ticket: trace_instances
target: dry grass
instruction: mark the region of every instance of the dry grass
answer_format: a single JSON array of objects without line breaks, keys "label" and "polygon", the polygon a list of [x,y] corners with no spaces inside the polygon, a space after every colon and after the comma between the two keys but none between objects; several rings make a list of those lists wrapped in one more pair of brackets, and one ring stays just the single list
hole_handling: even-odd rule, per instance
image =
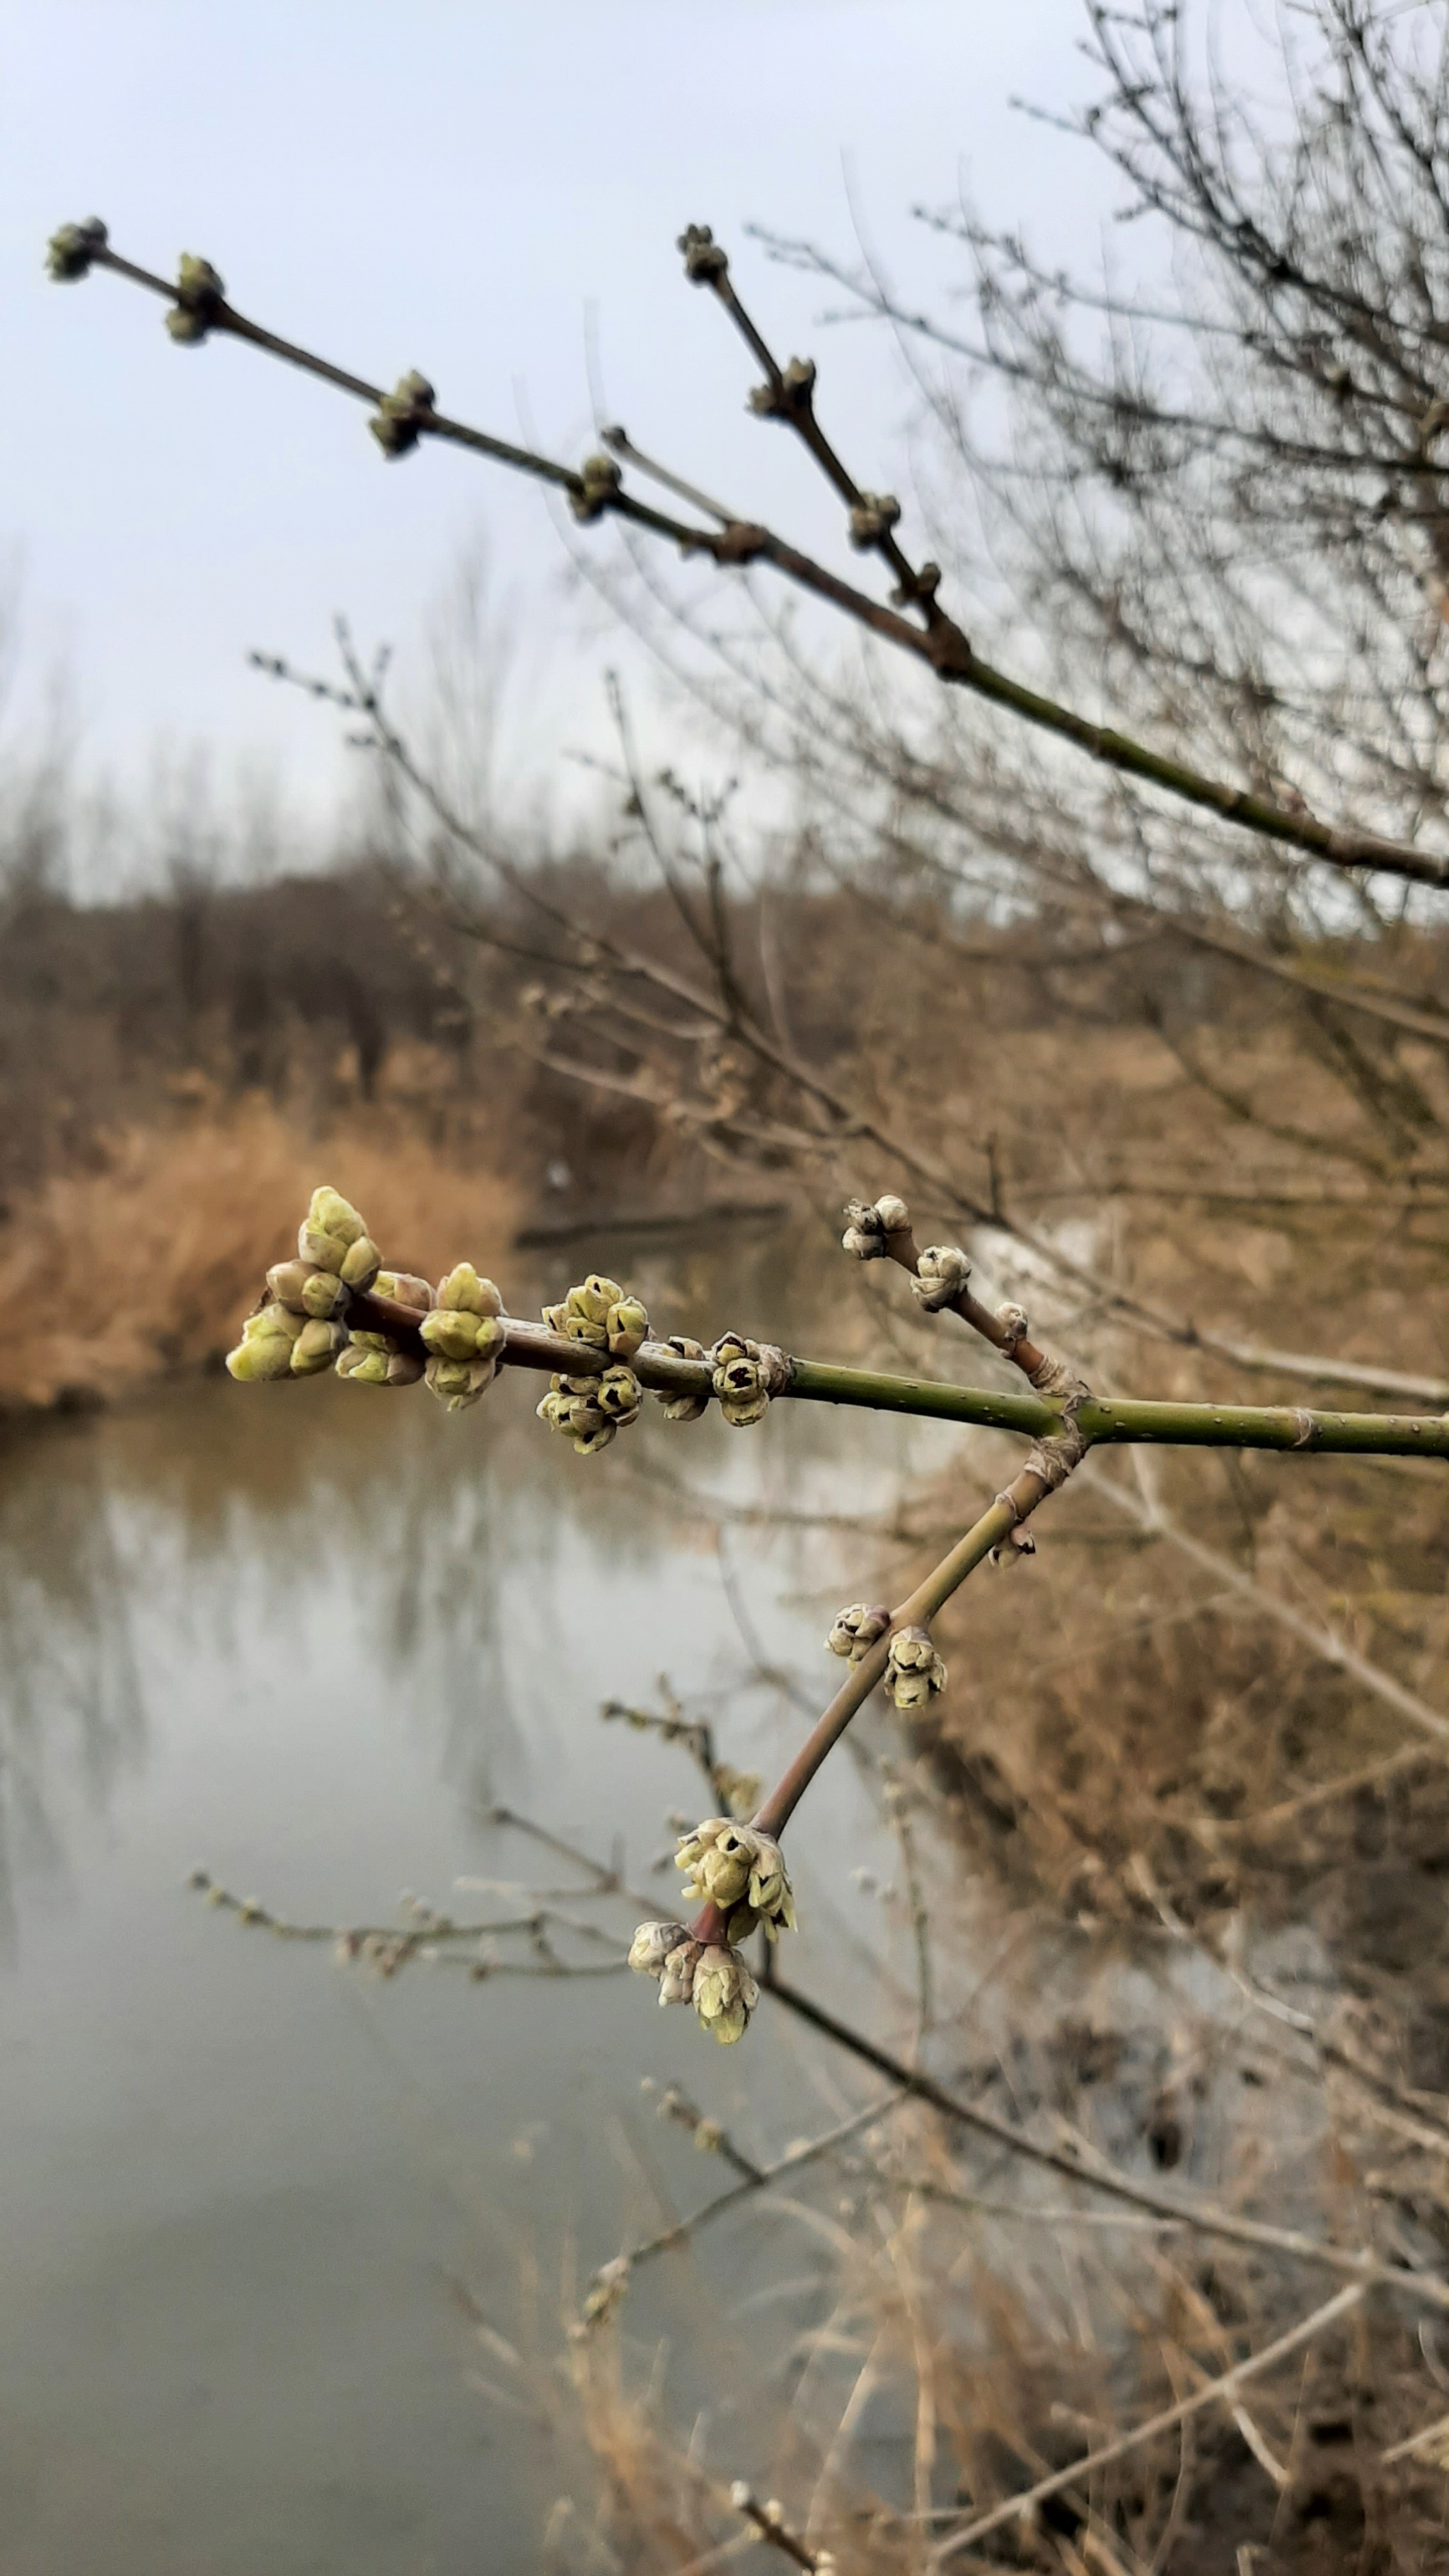
[{"label": "dry grass", "polygon": [[101,1169],[55,1176],[16,1206],[0,1238],[0,1402],[11,1407],[48,1405],[60,1398],[108,1398],[158,1375],[203,1366],[232,1343],[269,1263],[288,1254],[311,1189],[325,1177],[362,1207],[389,1259],[434,1277],[458,1257],[495,1268],[511,1239],[518,1208],[517,1186],[489,1171],[460,1169],[405,1122],[375,1111],[342,1117],[321,1133],[309,1132],[262,1098],[211,1106],[181,1123],[129,1127],[110,1141]]}]

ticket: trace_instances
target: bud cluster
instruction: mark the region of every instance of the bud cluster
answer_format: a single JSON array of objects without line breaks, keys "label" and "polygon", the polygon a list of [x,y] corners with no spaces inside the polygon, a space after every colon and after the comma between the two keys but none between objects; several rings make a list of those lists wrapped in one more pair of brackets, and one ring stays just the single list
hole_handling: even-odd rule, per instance
[{"label": "bud cluster", "polygon": [[630,1967],[659,1981],[661,2004],[692,2003],[702,2028],[723,2045],[741,2039],[758,2000],[758,1988],[737,1947],[762,1924],[771,1940],[796,1924],[793,1896],[778,1845],[771,1836],[731,1818],[715,1816],[680,1838],[676,1865],[686,1873],[685,1895],[713,1907],[722,1920],[721,1932],[707,1941],[678,1921],[644,1923],[637,1929],[629,1955]]},{"label": "bud cluster", "polygon": [[757,1984],[737,1951],[723,1943],[702,1943],[694,1939],[685,1925],[670,1922],[641,1924],[631,1946],[628,1964],[638,1972],[659,1980],[661,2005],[692,2002],[702,2027],[721,2044],[731,2045],[742,2037],[759,1997]]},{"label": "bud cluster", "polygon": [[732,1947],[748,1937],[762,1922],[770,1939],[776,1938],[780,1929],[797,1928],[792,1890],[776,1839],[731,1817],[710,1818],[680,1838],[675,1865],[686,1874],[683,1894],[697,1903],[712,1903],[726,1920],[726,1936]]},{"label": "bud cluster", "polygon": [[713,1368],[713,1386],[723,1419],[734,1427],[750,1427],[761,1421],[768,1409],[772,1393],[770,1362],[762,1346],[731,1331],[722,1336],[707,1354]]},{"label": "bud cluster", "polygon": [[641,1301],[611,1279],[594,1273],[570,1290],[563,1301],[543,1308],[544,1323],[558,1336],[610,1360],[601,1371],[555,1374],[537,1410],[538,1417],[569,1439],[579,1455],[594,1455],[610,1444],[619,1430],[637,1420],[642,1404],[642,1389],[629,1364],[649,1335],[648,1315]]},{"label": "bud cluster", "polygon": [[429,1354],[425,1374],[430,1391],[454,1413],[475,1404],[493,1381],[505,1344],[501,1295],[493,1281],[481,1277],[469,1262],[457,1264],[438,1285],[436,1304],[421,1318],[420,1335]]},{"label": "bud cluster", "polygon": [[908,1206],[898,1197],[887,1194],[873,1203],[850,1201],[846,1207],[847,1226],[842,1238],[843,1250],[859,1259],[866,1260],[887,1257],[887,1237],[909,1231],[911,1221]]},{"label": "bud cluster", "polygon": [[[426,1375],[431,1391],[455,1411],[476,1401],[494,1376],[505,1341],[500,1292],[465,1262],[451,1271],[436,1290],[420,1276],[381,1268],[381,1255],[360,1213],[333,1188],[316,1188],[298,1233],[298,1255],[269,1269],[263,1301],[244,1323],[241,1343],[227,1357],[228,1372],[243,1384],[314,1374],[334,1365],[339,1376],[353,1383],[380,1386],[413,1385]],[[417,1315],[425,1356],[402,1337],[356,1320],[355,1299],[372,1294]]]}]

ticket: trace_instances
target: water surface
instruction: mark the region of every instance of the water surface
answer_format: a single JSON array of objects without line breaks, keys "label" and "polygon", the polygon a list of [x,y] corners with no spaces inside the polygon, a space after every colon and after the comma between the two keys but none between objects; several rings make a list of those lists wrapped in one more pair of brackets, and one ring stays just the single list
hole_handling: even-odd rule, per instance
[{"label": "water surface", "polygon": [[[597,1717],[607,1696],[659,1704],[661,1678],[716,1719],[725,1757],[772,1774],[831,1682],[818,1642],[841,1583],[839,1544],[798,1530],[728,1525],[722,1543],[650,1480],[657,1469],[735,1498],[854,1509],[886,1498],[911,1436],[904,1426],[785,1405],[755,1434],[650,1422],[582,1463],[531,1419],[533,1382],[508,1377],[475,1414],[451,1421],[427,1399],[322,1384],[245,1392],[216,1381],[13,1437],[0,1457],[0,2245],[0,2563],[8,2576],[461,2576],[535,2567],[547,2505],[572,2473],[543,2403],[570,2288],[631,2236],[727,2179],[647,2114],[640,2076],[680,2079],[754,2151],[774,2151],[868,2089],[762,2014],[743,2049],[718,2052],[631,1977],[478,1984],[438,1966],[385,1983],[212,1913],[183,1884],[192,1866],[303,1920],[390,1920],[404,1888],[459,1910],[515,1912],[504,1890],[460,1892],[457,1882],[572,1875],[487,1817],[499,1800],[626,1866],[671,1911],[668,1811],[701,1812],[702,1790],[684,1753]],[[833,1764],[796,1839],[803,1972],[837,1992],[880,1925],[852,1870],[889,1865],[858,1773]],[[654,1260],[650,1305],[686,1329],[740,1318],[785,1339],[801,1308],[767,1246],[727,1264]],[[685,2268],[661,2264],[639,2294],[638,2332],[669,2329],[694,2370]],[[701,2253],[734,2295],[749,2292],[753,2241],[725,2223]],[[525,2355],[525,2372],[480,2361],[479,2318]]]}]

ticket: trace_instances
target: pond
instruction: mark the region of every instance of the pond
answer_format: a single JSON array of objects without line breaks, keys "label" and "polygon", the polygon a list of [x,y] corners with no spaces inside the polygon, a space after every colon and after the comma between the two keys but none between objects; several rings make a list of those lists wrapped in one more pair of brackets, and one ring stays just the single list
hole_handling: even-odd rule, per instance
[{"label": "pond", "polygon": [[[722,2052],[630,1975],[485,1979],[418,1965],[389,1982],[211,1911],[185,1885],[193,1866],[293,1919],[389,1923],[404,1889],[480,1919],[518,1911],[507,1883],[586,1884],[569,1865],[489,1818],[499,1802],[623,1867],[673,1911],[670,1811],[697,1816],[706,1800],[685,1751],[598,1715],[609,1697],[660,1706],[661,1681],[715,1720],[726,1759],[773,1775],[832,1680],[819,1643],[852,1566],[838,1535],[750,1519],[753,1504],[855,1511],[886,1503],[919,1429],[788,1405],[752,1435],[650,1419],[599,1460],[577,1461],[531,1417],[538,1382],[509,1374],[472,1415],[333,1382],[247,1392],[215,1379],[12,1435],[0,1457],[0,1599],[7,1639],[0,1688],[0,2243],[0,2557],[8,2576],[458,2576],[535,2568],[549,2505],[570,2483],[561,2322],[595,2265],[730,2179],[640,2097],[641,2077],[677,2080],[757,2155],[826,2127],[873,2085],[763,2012],[743,2048]],[[884,1935],[873,1886],[894,1860],[856,1766],[832,1763],[792,1839],[805,1928],[793,1963],[818,1992],[839,1994]],[[769,1241],[727,1256],[657,1253],[631,1270],[670,1329],[748,1328],[820,1350],[830,1341]],[[702,2277],[746,2297],[761,2255],[747,2225],[721,2221],[694,2260],[654,2266],[630,2330],[666,2334],[687,2385],[702,2363],[692,2300]],[[717,1532],[678,1499],[675,1478],[727,1501]],[[628,1940],[630,1909],[593,1904],[592,1918]]]}]

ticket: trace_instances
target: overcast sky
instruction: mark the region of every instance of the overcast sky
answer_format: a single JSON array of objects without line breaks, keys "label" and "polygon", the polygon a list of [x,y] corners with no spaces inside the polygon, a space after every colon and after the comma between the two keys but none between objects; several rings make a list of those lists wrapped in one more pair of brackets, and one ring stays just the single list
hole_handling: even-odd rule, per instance
[{"label": "overcast sky", "polygon": [[378,381],[421,366],[447,409],[510,436],[527,420],[553,452],[574,461],[592,444],[585,318],[592,311],[607,408],[641,442],[788,529],[839,547],[839,526],[789,441],[744,416],[751,366],[711,301],[683,285],[674,238],[687,220],[712,222],[781,351],[810,347],[823,362],[822,405],[864,483],[898,480],[909,394],[885,338],[812,328],[825,297],[743,239],[749,220],[851,246],[845,167],[876,242],[899,278],[926,272],[909,209],[969,192],[995,219],[1023,223],[1052,255],[1092,255],[1108,194],[1089,152],[1010,111],[1015,92],[1058,107],[1084,95],[1081,0],[730,0],[730,6],[455,0],[4,0],[0,236],[6,391],[0,410],[0,538],[23,574],[23,664],[7,721],[12,739],[58,660],[71,667],[90,759],[137,781],[160,747],[216,746],[223,773],[242,755],[274,763],[292,795],[319,804],[336,773],[336,729],[311,707],[247,674],[243,654],[255,642],[321,663],[334,609],[415,656],[422,617],[466,549],[487,546],[497,596],[517,603],[526,644],[510,739],[514,763],[546,776],[565,746],[599,740],[599,674],[609,653],[564,593],[562,549],[536,490],[461,454],[434,449],[384,465],[356,405],[231,343],[178,351],[154,302],[105,274],[63,289],[43,279],[44,239],[61,220],[102,214],[117,249],[166,273],[184,248],[211,258],[240,309]]}]

